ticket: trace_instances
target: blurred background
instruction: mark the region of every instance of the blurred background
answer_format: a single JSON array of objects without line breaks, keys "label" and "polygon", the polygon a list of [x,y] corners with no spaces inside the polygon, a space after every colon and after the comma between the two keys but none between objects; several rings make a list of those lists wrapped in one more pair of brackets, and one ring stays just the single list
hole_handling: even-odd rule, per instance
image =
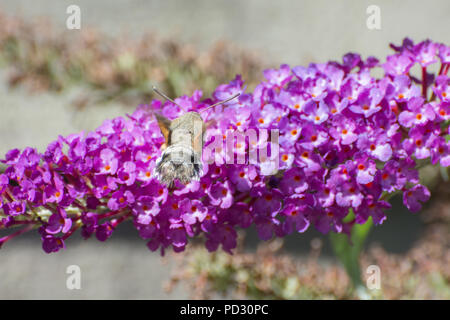
[{"label": "blurred background", "polygon": [[[293,66],[340,59],[346,52],[358,52],[364,57],[373,55],[382,59],[390,53],[389,42],[399,44],[405,36],[419,41],[429,38],[436,42],[450,43],[450,2],[446,0],[372,1],[213,0],[166,0],[162,1],[128,0],[82,0],[0,0],[0,158],[11,148],[37,147],[40,151],[58,136],[95,128],[105,120],[131,112],[138,104],[150,102],[152,84],[156,84],[172,96],[191,94],[196,89],[202,89],[206,98],[219,83],[227,83],[237,74],[242,74],[250,91],[261,78],[264,69],[287,63]],[[238,297],[243,292],[228,288],[235,283],[237,287],[253,276],[270,279],[276,269],[283,278],[278,292],[258,284],[252,294],[246,293],[245,297],[294,298],[347,298],[348,279],[334,259],[327,238],[312,230],[286,239],[282,247],[277,241],[257,250],[259,242],[253,229],[246,233],[238,254],[232,258],[223,254],[205,255],[205,249],[190,249],[186,255],[169,255],[164,258],[148,250],[131,225],[123,224],[105,244],[93,239],[84,242],[77,234],[68,241],[67,250],[49,255],[43,253],[37,232],[11,241],[0,250],[0,299],[80,299],[181,299],[194,296],[220,298],[219,289],[228,297]],[[435,198],[421,213],[412,215],[402,206],[401,199],[394,199],[385,224],[371,231],[363,264],[377,263],[383,266],[385,298],[450,298],[448,281],[450,204],[448,186],[438,185]],[[82,273],[82,290],[66,290],[66,267],[73,264],[80,265]],[[81,30],[66,29],[67,6],[77,4],[81,10]],[[369,30],[366,25],[368,5],[377,5],[381,10],[381,30]],[[317,289],[298,293],[286,280],[295,277],[295,282]],[[266,269],[254,270],[255,264],[265,261]],[[233,282],[237,273],[246,275],[246,280]],[[171,291],[165,290],[172,276]],[[277,262],[273,257],[279,254],[284,257]],[[297,270],[310,270],[306,275]],[[202,269],[199,264],[211,268]]]}]

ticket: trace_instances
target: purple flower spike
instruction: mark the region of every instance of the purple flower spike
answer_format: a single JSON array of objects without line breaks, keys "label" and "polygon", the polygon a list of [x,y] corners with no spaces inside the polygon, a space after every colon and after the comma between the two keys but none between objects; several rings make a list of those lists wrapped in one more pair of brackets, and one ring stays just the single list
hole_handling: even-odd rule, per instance
[{"label": "purple flower spike", "polygon": [[[419,167],[426,163],[450,167],[450,81],[448,74],[450,67],[450,46],[427,40],[416,44],[407,37],[400,46],[390,45],[395,53],[382,60],[370,56],[365,60],[357,53],[346,54],[341,61],[290,67],[286,65],[264,71],[265,79],[250,93],[239,74],[230,83],[218,85],[211,97],[203,100],[201,91],[197,90],[191,95],[174,98],[177,104],[155,100],[140,106],[132,114],[106,121],[92,132],[60,136],[50,143],[43,154],[32,148],[8,151],[1,162],[7,166],[0,176],[0,226],[4,229],[23,228],[11,233],[12,237],[36,228],[41,236],[43,251],[50,253],[65,248],[65,241],[79,229],[83,238],[95,237],[101,241],[108,240],[119,223],[130,221],[151,251],[159,250],[163,255],[169,247],[176,252],[183,251],[193,237],[202,237],[208,250],[213,251],[221,248],[230,253],[236,247],[237,229],[255,226],[260,238],[265,240],[307,230],[311,226],[324,233],[331,231],[350,234],[353,224],[363,224],[371,217],[376,226],[387,220],[384,211],[391,206],[385,200],[388,195],[402,191],[405,207],[416,213],[430,197],[429,189],[419,184]],[[165,140],[154,114],[158,112],[172,120],[189,111],[198,111],[238,93],[239,97],[201,114],[208,126],[204,136],[204,150],[216,145],[215,152],[203,153],[203,176],[185,185],[176,180],[170,188],[162,184],[153,174]],[[226,145],[227,140],[238,132],[245,135],[245,139]],[[422,72],[422,80],[411,75],[417,66]],[[343,220],[352,209],[356,218],[349,222]]]}]

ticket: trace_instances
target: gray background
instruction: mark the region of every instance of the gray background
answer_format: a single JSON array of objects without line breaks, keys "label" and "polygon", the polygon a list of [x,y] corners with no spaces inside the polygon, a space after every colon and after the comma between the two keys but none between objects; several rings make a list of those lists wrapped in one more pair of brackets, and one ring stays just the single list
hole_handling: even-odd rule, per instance
[{"label": "gray background", "polygon": [[[388,42],[399,43],[406,35],[417,41],[428,38],[450,44],[450,0],[409,1],[324,1],[252,0],[190,1],[174,0],[156,1],[134,0],[128,1],[108,0],[84,1],[50,0],[0,0],[0,8],[10,14],[19,14],[31,19],[41,16],[49,17],[56,27],[65,28],[66,7],[72,3],[81,6],[82,27],[93,26],[113,35],[126,33],[133,37],[152,30],[161,35],[174,37],[203,49],[222,39],[231,40],[242,47],[255,50],[269,65],[276,66],[282,63],[296,65],[340,59],[342,55],[350,51],[357,52],[364,56],[373,55],[383,58],[389,51]],[[68,242],[68,250],[47,256],[41,250],[38,235],[32,235],[10,242],[0,250],[0,299],[23,298],[63,299],[92,298],[133,298],[142,299],[187,298],[187,293],[182,286],[170,295],[163,293],[162,286],[174,265],[172,257],[163,264],[157,253],[150,253],[130,226],[124,226],[105,244],[94,239],[87,241],[75,239]],[[41,94],[29,96],[21,88],[9,92],[4,86],[5,81],[0,81],[0,158],[10,148],[32,146],[41,150],[58,135],[93,129],[105,119],[125,114],[126,110],[118,104],[92,106],[79,114],[69,104],[82,88],[74,88],[61,94]],[[390,212],[386,224],[372,233],[372,241],[380,241],[391,252],[404,252],[420,233],[421,225],[417,216],[403,211],[396,206]],[[314,231],[288,238],[287,250],[300,255],[307,250],[311,238],[318,235]],[[78,264],[82,270],[82,290],[66,290],[66,266]],[[367,30],[366,25],[366,7],[372,3],[381,7],[381,30]],[[251,250],[257,242],[252,232],[247,248]]]}]

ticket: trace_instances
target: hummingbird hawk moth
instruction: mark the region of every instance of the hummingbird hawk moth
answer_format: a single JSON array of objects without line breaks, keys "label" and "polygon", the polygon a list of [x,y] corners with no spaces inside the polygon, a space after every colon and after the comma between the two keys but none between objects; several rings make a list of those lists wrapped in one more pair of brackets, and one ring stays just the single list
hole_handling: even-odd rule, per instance
[{"label": "hummingbird hawk moth", "polygon": [[[162,115],[154,113],[161,131],[165,139],[164,150],[161,155],[156,161],[156,166],[154,170],[154,176],[161,182],[169,187],[173,186],[176,179],[185,185],[194,180],[199,180],[202,174],[203,167],[202,162],[202,151],[204,134],[207,127],[199,112],[187,112],[174,120],[170,120]],[[234,99],[240,95],[239,93],[227,99],[214,104],[200,111],[201,112]],[[156,93],[183,109],[183,108],[153,86],[153,89]]]}]

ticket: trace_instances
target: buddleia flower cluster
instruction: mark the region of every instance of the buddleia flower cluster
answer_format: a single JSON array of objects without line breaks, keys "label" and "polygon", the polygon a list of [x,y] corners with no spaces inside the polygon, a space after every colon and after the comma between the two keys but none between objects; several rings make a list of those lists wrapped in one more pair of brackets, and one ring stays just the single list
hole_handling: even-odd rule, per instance
[{"label": "buddleia flower cluster", "polygon": [[[65,247],[65,240],[79,230],[85,239],[94,236],[101,241],[107,240],[121,222],[131,221],[151,251],[161,250],[162,255],[169,246],[176,252],[183,251],[191,238],[202,236],[207,250],[214,251],[220,247],[229,253],[236,245],[237,229],[255,226],[261,239],[281,237],[313,227],[324,233],[331,231],[349,233],[354,224],[363,224],[371,217],[375,224],[381,224],[386,218],[384,211],[391,206],[386,200],[394,193],[402,193],[404,206],[415,213],[430,196],[429,190],[419,183],[418,169],[424,162],[447,167],[450,163],[449,143],[450,93],[448,70],[450,66],[450,47],[427,40],[417,44],[406,38],[400,46],[391,45],[395,52],[383,63],[373,57],[365,59],[354,53],[345,54],[343,61],[292,67],[286,65],[264,71],[265,80],[249,93],[239,75],[231,83],[217,86],[212,98],[203,100],[200,90],[175,100],[184,110],[171,103],[154,100],[148,105],[140,105],[133,114],[105,121],[96,131],[57,137],[42,154],[32,148],[10,150],[5,157],[6,170],[0,176],[0,228],[10,230],[9,234],[0,239],[1,244],[33,228],[39,231],[45,253],[55,252]],[[274,168],[265,162],[235,164],[224,161],[226,154],[219,151],[212,155],[216,161],[205,166],[201,179],[185,186],[178,183],[169,189],[153,176],[156,159],[160,156],[164,139],[154,115],[156,111],[173,120],[187,111],[198,111],[240,92],[240,97],[202,115],[210,125],[205,135],[205,147],[218,137],[225,139],[230,130],[242,132],[251,129],[278,133],[277,145],[271,147],[271,159],[277,158],[278,167]],[[234,149],[234,156],[244,152],[250,147],[247,139],[244,144]],[[383,69],[384,75],[378,78],[371,75],[375,69]],[[351,210],[353,219],[345,219]],[[270,139],[267,134],[257,141]],[[414,75],[413,69],[419,70],[419,76]]]}]

